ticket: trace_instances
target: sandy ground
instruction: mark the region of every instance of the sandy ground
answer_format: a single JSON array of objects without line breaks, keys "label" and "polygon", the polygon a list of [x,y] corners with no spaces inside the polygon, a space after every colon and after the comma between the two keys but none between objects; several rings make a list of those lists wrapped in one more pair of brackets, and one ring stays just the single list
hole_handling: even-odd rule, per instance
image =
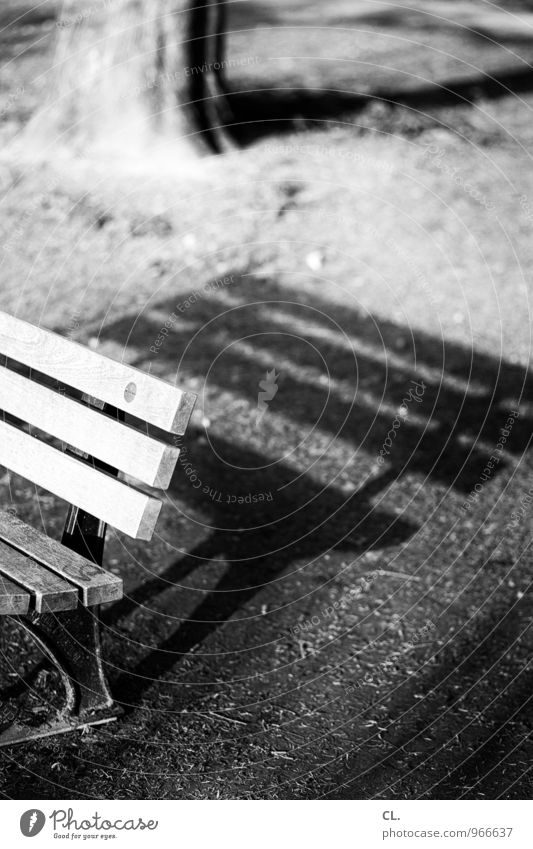
[{"label": "sandy ground", "polygon": [[[147,546],[110,533],[107,563],[125,578],[126,598],[103,612],[108,675],[126,716],[115,726],[3,752],[3,793],[9,797],[282,798],[526,798],[531,792],[530,556],[531,484],[530,306],[533,202],[529,11],[526,3],[504,9],[473,3],[410,4],[411,10],[374,3],[329,3],[327,27],[318,28],[311,4],[234,4],[228,57],[255,58],[230,70],[239,108],[255,107],[254,126],[240,125],[246,149],[198,165],[186,178],[166,159],[133,171],[96,161],[47,161],[34,168],[4,153],[1,172],[2,307],[199,392],[199,402],[156,538]],[[43,34],[43,46],[8,62],[29,82],[3,114],[6,140],[18,132],[40,94],[35,78],[53,34],[53,18],[43,19],[21,41]],[[21,480],[7,475],[0,482],[3,503],[15,504],[21,517],[59,535],[65,507]],[[25,709],[39,718],[58,684],[44,667],[33,673],[30,647],[24,668],[32,687]],[[3,663],[13,699],[25,690],[18,677],[22,635],[12,627],[3,630]],[[258,421],[258,385],[275,368],[279,389],[263,418]],[[155,346],[160,329],[173,314],[172,331],[163,346]],[[431,85],[452,93],[439,101]]]}]

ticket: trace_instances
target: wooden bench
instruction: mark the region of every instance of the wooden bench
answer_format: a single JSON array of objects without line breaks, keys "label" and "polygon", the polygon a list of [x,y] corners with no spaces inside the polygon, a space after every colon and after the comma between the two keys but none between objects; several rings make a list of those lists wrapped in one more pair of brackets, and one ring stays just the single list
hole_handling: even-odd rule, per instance
[{"label": "wooden bench", "polygon": [[0,312],[0,465],[70,503],[61,543],[20,521],[8,511],[0,510],[0,614],[14,618],[28,630],[61,674],[66,692],[64,707],[54,720],[35,728],[14,722],[0,732],[0,746],[114,720],[120,711],[113,702],[102,665],[99,624],[99,605],[122,598],[122,580],[102,567],[107,523],[132,538],[150,540],[161,508],[161,499],[118,477],[121,472],[143,484],[164,490],[168,487],[180,452],[167,434],[184,435],[197,396],[125,364],[114,361],[68,339]]}]

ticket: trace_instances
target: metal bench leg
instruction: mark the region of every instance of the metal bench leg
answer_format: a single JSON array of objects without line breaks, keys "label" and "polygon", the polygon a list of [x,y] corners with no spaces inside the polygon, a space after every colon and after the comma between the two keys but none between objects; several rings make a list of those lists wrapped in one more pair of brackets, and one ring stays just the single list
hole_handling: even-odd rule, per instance
[{"label": "metal bench leg", "polygon": [[57,613],[35,614],[13,618],[32,634],[42,651],[60,673],[65,690],[65,700],[61,709],[54,719],[35,727],[14,723],[0,733],[0,746],[4,746],[70,731],[88,726],[114,721],[123,712],[113,702],[102,665],[99,627],[98,608],[80,608],[76,610]]},{"label": "metal bench leg", "polygon": [[[0,747],[112,721],[123,712],[115,705],[111,696],[102,664],[100,634],[99,607],[86,608],[80,605],[76,610],[41,614],[32,613],[27,615],[13,618],[32,634],[42,651],[60,673],[65,690],[65,702],[57,717],[52,721],[36,727],[14,723],[0,733]],[[62,540],[64,545],[98,564],[102,564],[106,527],[104,523],[75,507],[70,507]]]}]

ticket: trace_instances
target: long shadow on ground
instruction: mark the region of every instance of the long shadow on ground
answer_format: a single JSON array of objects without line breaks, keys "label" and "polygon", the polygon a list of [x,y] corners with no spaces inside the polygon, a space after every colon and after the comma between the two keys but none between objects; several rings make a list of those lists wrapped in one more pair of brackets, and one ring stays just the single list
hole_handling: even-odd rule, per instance
[{"label": "long shadow on ground", "polygon": [[[179,557],[162,547],[163,559],[150,555],[152,571],[104,614],[104,622],[116,643],[123,625],[138,623],[141,609],[145,630],[129,627],[138,642],[120,649],[122,671],[114,674],[113,690],[147,739],[160,735],[165,711],[171,716],[199,704],[207,691],[195,685],[211,661],[198,650],[219,634],[225,622],[249,614],[251,601],[267,586],[281,611],[278,630],[284,628],[283,610],[312,578],[307,566],[336,551],[355,563],[366,554],[408,542],[420,526],[385,499],[390,488],[409,477],[411,490],[421,485],[456,495],[461,503],[479,481],[509,415],[531,391],[531,376],[523,367],[327,301],[316,294],[298,292],[264,279],[234,272],[231,286],[208,286],[177,299],[158,300],[143,311],[86,332],[100,336],[101,345],[126,346],[130,363],[199,391],[201,410],[209,425],[198,417],[184,440],[186,463],[194,470],[195,482],[179,464],[170,489],[172,508],[165,519],[170,536],[173,523],[187,531]],[[451,680],[446,694],[464,695],[455,667],[475,670],[477,662],[488,668],[502,656],[501,642],[490,640],[490,604],[487,625],[477,624],[471,633],[479,648],[477,660],[468,659],[465,646],[443,650],[431,671],[410,680],[396,700],[387,702],[389,721],[397,720],[387,753],[404,747],[438,715],[426,699],[418,706],[420,690],[427,694],[443,679]],[[247,678],[254,663],[253,644],[262,642],[263,626],[259,618],[246,631],[246,646],[225,632],[219,672],[228,681]],[[348,763],[339,778],[344,794],[377,795],[383,790],[382,746],[369,755],[373,781],[358,779],[361,769]],[[105,741],[106,757],[119,764],[132,758],[138,770],[151,771],[153,752],[119,736]],[[533,423],[529,408],[525,406],[506,442],[507,456],[512,462],[529,449]],[[261,419],[258,409],[258,391],[268,373],[277,386]],[[400,716],[416,704],[412,727],[404,729]],[[180,686],[180,669],[186,664],[195,681]],[[520,687],[505,707],[511,714],[524,692]],[[508,465],[503,455],[490,474],[496,479]],[[167,320],[171,330],[158,347],[154,344]],[[200,602],[194,577],[206,575]],[[382,465],[377,460],[389,437],[391,446]],[[475,734],[482,743],[491,733],[480,725]],[[407,394],[414,385],[420,387],[420,402]],[[24,773],[17,780],[17,794],[24,794]],[[402,420],[394,438],[390,437],[393,422]],[[330,720],[332,730],[340,719],[333,709]],[[50,786],[42,779],[42,796],[50,795]],[[140,717],[136,708],[149,708],[148,718]],[[323,780],[324,793],[331,787],[331,775]],[[453,794],[451,778],[442,791]],[[471,761],[472,783],[479,768]],[[463,704],[477,703],[466,692]],[[93,792],[81,782],[79,792]]]},{"label": "long shadow on ground", "polygon": [[[312,561],[330,550],[341,549],[353,556],[404,541],[417,530],[413,523],[372,504],[393,482],[410,473],[466,495],[478,483],[511,409],[531,386],[531,378],[524,369],[416,332],[308,297],[302,304],[276,284],[235,275],[230,294],[214,291],[198,299],[187,315],[187,329],[181,332],[178,320],[170,337],[150,363],[153,372],[169,376],[180,362],[180,375],[201,376],[213,425],[207,443],[198,429],[187,436],[187,458],[198,479],[225,496],[218,502],[192,485],[180,468],[171,487],[176,500],[209,510],[211,525],[217,528],[193,550],[172,563],[107,612],[107,623],[128,615],[137,604],[152,601],[169,584],[179,583],[203,562],[222,557],[229,567],[193,616],[119,681],[122,700],[134,705],[152,680],[172,668],[178,655],[186,654],[297,560]],[[313,428],[328,436],[311,461],[305,452],[297,463],[290,445],[280,444],[271,432],[253,429],[258,382],[269,367],[279,371],[279,390],[271,407],[296,424],[309,445],[318,440]],[[175,313],[175,301],[156,303],[150,312],[103,327],[100,339],[124,342],[143,353],[134,364],[146,368],[163,318]],[[416,380],[423,398],[411,406],[383,467],[367,459],[378,457],[401,401]],[[321,480],[317,471],[339,444],[354,484],[349,492],[342,480]],[[518,457],[529,447],[533,423],[529,415],[517,419],[508,445]],[[272,501],[255,504],[227,503],[226,493],[238,494],[272,492]],[[506,467],[503,459],[493,468],[495,477]],[[400,356],[395,347],[399,338],[405,346]]]}]

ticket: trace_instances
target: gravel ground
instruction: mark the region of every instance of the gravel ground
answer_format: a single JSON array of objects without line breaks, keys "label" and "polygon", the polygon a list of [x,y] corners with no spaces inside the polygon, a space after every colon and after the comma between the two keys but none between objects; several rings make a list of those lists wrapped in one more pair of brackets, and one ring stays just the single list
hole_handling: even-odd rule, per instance
[{"label": "gravel ground", "polygon": [[[248,3],[234,8],[228,55],[263,57],[231,71],[236,117],[255,103],[259,119],[239,127],[244,150],[200,164],[186,179],[163,162],[129,172],[113,163],[49,160],[32,169],[5,153],[1,161],[0,244],[3,250],[0,306],[197,391],[200,398],[155,540],[146,546],[110,532],[107,565],[125,578],[126,597],[103,611],[108,676],[126,715],[114,726],[3,751],[0,773],[5,797],[24,798],[528,798],[531,792],[530,556],[532,423],[529,308],[533,190],[527,20],[515,25],[506,12],[475,2],[446,4],[449,26],[405,8],[395,22],[379,4],[331,3],[327,30],[315,28],[314,6]],[[23,710],[39,718],[59,696],[58,683],[13,625],[1,635],[7,696],[21,700],[20,654],[29,689]],[[1,496],[25,519],[59,536],[65,506],[14,476],[0,478]],[[14,133],[34,107],[40,84],[31,82],[3,114],[5,138]],[[43,45],[11,63],[32,82],[54,27],[45,15],[23,39],[43,33]],[[258,415],[259,384],[275,368],[278,390],[263,418]],[[158,331],[173,313],[172,332],[155,354]],[[426,87],[434,82],[452,91],[439,101]],[[476,10],[485,34],[464,30]],[[430,3],[433,14],[444,14],[444,3]],[[330,103],[331,88],[346,93]],[[512,8],[527,16],[527,3]]]}]

